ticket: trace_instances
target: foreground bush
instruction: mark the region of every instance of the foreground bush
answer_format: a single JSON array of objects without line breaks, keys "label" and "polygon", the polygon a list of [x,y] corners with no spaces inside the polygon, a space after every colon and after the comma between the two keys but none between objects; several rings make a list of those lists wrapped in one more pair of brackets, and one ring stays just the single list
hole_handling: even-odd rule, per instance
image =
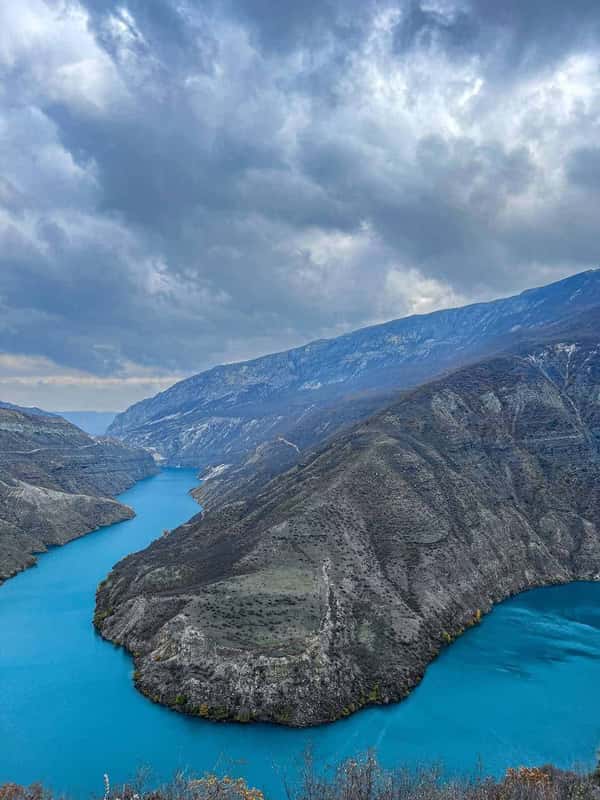
[{"label": "foreground bush", "polygon": [[0,800],[52,800],[52,795],[44,790],[40,784],[34,784],[29,787],[25,787],[12,783],[7,783],[0,786]]},{"label": "foreground bush", "polygon": [[[286,785],[284,790],[288,800],[600,800],[600,765],[593,774],[578,774],[549,767],[533,768],[523,767],[509,770],[502,780],[487,778],[448,781],[443,779],[440,771],[433,769],[418,771],[398,770],[392,771],[383,769],[374,758],[368,757],[357,761],[351,760],[342,763],[332,775],[322,775],[314,767],[311,759],[307,758],[302,780],[297,788]],[[249,788],[243,780],[209,775],[198,779],[191,779],[180,776],[170,783],[157,789],[144,790],[141,782],[111,790],[107,777],[104,794],[98,796],[97,800],[269,800],[260,790]],[[30,787],[24,787],[13,784],[5,784],[0,787],[0,800],[59,800],[37,784]]]},{"label": "foreground bush", "polygon": [[487,778],[448,781],[443,779],[440,770],[430,769],[415,772],[406,770],[389,771],[384,769],[372,757],[358,761],[349,760],[340,765],[331,777],[320,775],[309,762],[302,785],[297,791],[288,791],[289,800],[600,800],[600,782],[598,774],[584,775],[558,770],[551,767],[510,769],[502,780]]},{"label": "foreground bush", "polygon": [[[137,782],[112,790],[105,775],[105,791],[96,800],[265,800],[263,793],[258,790],[248,788],[244,780],[225,777],[220,778],[211,775],[198,779],[190,779],[178,777],[172,782],[157,789],[145,790]],[[69,800],[66,798],[59,798],[46,791],[38,784],[26,787],[11,783],[0,786],[0,800]]]}]

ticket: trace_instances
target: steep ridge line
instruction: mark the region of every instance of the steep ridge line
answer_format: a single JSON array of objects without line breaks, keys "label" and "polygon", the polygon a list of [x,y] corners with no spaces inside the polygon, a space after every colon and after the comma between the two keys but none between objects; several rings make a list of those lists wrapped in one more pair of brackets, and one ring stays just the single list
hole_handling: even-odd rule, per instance
[{"label": "steep ridge line", "polygon": [[258,719],[303,726],[338,719],[369,703],[388,703],[405,697],[441,648],[501,600],[524,589],[578,579],[600,579],[600,467],[597,456],[600,433],[600,312],[596,311],[570,326],[407,392],[382,411],[303,456],[302,461],[249,494],[241,495],[118,563],[98,591],[96,623],[102,635],[135,653],[136,685],[149,696],[176,709],[219,719]]},{"label": "steep ridge line", "polygon": [[150,454],[107,438],[95,440],[78,428],[57,415],[46,415],[38,409],[32,411],[4,404],[0,406],[0,582],[35,562],[35,554],[43,551],[50,545],[62,544],[99,527],[132,517],[133,510],[111,498],[140,479],[155,473],[157,469]]},{"label": "steep ridge line", "polygon": [[[168,464],[206,468],[221,464],[240,465],[258,448],[282,436],[303,450],[316,444],[344,426],[365,418],[376,411],[378,395],[384,395],[383,403],[391,401],[393,392],[418,385],[450,370],[506,349],[508,343],[600,304],[600,270],[593,270],[505,299],[395,320],[331,339],[312,342],[304,346],[241,363],[218,366],[180,382],[152,398],[139,402],[115,418],[108,431],[135,446],[148,447]],[[345,408],[341,417],[335,412],[340,404]]]}]

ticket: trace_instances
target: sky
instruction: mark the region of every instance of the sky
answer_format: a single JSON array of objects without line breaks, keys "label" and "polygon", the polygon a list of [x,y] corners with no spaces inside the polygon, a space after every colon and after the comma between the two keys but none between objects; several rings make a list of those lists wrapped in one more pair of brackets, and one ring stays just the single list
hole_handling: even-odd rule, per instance
[{"label": "sky", "polygon": [[213,364],[253,357],[384,320],[509,294],[598,265],[600,200],[600,2],[591,0],[305,0],[301,3],[262,0],[21,0],[0,3],[0,399],[52,409],[119,410]]}]

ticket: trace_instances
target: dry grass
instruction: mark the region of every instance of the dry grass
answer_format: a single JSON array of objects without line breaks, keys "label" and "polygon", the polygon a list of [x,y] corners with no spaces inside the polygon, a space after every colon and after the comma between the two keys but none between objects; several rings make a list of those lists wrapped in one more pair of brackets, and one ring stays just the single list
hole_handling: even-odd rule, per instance
[{"label": "dry grass", "polygon": [[592,774],[580,774],[558,770],[552,767],[530,768],[523,767],[509,770],[503,779],[480,778],[449,781],[444,779],[440,770],[428,768],[420,771],[394,770],[384,770],[373,757],[367,757],[358,761],[350,760],[339,765],[332,776],[324,776],[315,770],[309,757],[306,764],[302,786],[297,789],[288,789],[289,800],[600,800],[600,775],[598,770]]},{"label": "dry grass", "polygon": [[[418,771],[398,770],[387,770],[381,767],[375,758],[368,756],[359,760],[348,760],[339,765],[333,774],[324,775],[316,769],[309,754],[306,759],[302,779],[299,785],[282,787],[289,800],[600,800],[600,763],[595,772],[588,774],[558,770],[550,766],[535,768],[522,767],[509,770],[502,779],[479,778],[449,781],[443,778],[441,771],[429,768]],[[209,775],[195,779],[181,775],[159,788],[145,789],[142,777],[129,785],[113,789],[105,776],[105,791],[96,800],[270,800],[260,790],[249,788],[242,779]],[[61,800],[38,784],[27,787],[8,783],[0,786],[0,800]]]}]

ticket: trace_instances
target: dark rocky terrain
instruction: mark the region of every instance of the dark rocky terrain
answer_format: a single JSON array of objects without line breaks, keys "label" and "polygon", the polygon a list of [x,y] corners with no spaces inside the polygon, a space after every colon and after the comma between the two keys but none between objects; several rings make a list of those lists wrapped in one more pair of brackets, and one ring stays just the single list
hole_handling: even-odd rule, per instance
[{"label": "dark rocky terrain", "polygon": [[[344,398],[346,423],[362,419],[374,410],[363,402],[362,394],[409,388],[449,370],[505,349],[506,338],[532,331],[600,304],[600,270],[592,270],[542,288],[531,290],[510,298],[396,320],[332,339],[313,342],[302,347],[241,363],[219,366],[180,382],[150,399],[142,401],[116,417],[108,432],[133,445],[153,448],[168,464],[201,467],[239,464],[252,455],[257,447],[283,437],[301,449],[316,444],[340,426],[338,416],[327,412]],[[317,414],[317,425],[306,425],[308,416]],[[325,411],[325,431],[318,422],[320,411]],[[355,404],[350,401],[358,395],[361,399]]]},{"label": "dark rocky terrain", "polygon": [[405,697],[439,650],[501,600],[526,588],[578,579],[600,579],[600,314],[597,309],[540,334],[539,340],[515,342],[512,351],[474,364],[402,395],[387,408],[302,457],[292,468],[273,479],[268,470],[247,489],[224,495],[219,508],[197,517],[146,549],[119,562],[98,591],[95,622],[102,634],[135,654],[136,684],[149,697],[178,709],[214,718],[259,719],[304,726],[335,719],[370,703],[387,703]]},{"label": "dark rocky terrain", "polygon": [[254,495],[274,477],[304,460],[313,444],[331,439],[340,431],[350,427],[359,419],[367,418],[392,402],[398,395],[397,389],[377,392],[366,392],[350,395],[325,406],[309,410],[291,426],[285,437],[281,435],[260,444],[239,463],[209,469],[202,474],[202,483],[191,493],[207,512],[226,503]]},{"label": "dark rocky terrain", "polygon": [[34,413],[14,407],[0,407],[0,582],[35,562],[35,553],[43,551],[50,545],[62,544],[99,527],[133,516],[132,509],[110,498],[141,479],[156,472],[154,461],[148,453],[108,439],[94,439],[59,416],[45,416],[39,409]]},{"label": "dark rocky terrain", "polygon": [[[290,429],[289,439],[281,436],[260,445],[240,463],[224,468],[210,469],[204,472],[202,484],[191,492],[206,512],[223,505],[250,497],[263,489],[269,481],[282,472],[306,461],[310,452],[309,445],[315,441],[324,443],[359,419],[364,419],[389,405],[401,395],[397,389],[378,392],[367,392],[342,398],[331,405],[316,409],[308,413]],[[600,329],[600,307],[595,307],[556,322],[541,329],[514,331],[503,339],[505,351],[515,351],[538,346],[546,341],[552,343],[562,338],[581,337],[594,339]]]}]

